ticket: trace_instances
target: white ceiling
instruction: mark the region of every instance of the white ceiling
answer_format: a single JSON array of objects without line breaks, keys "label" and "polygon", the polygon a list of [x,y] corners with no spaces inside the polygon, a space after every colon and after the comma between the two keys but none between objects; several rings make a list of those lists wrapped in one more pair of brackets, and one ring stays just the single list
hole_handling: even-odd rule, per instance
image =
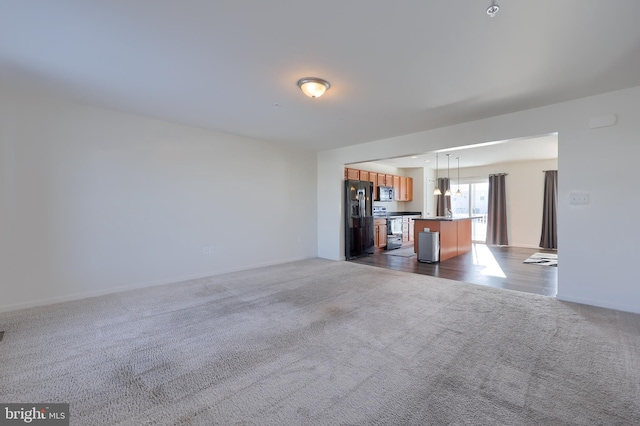
[{"label": "white ceiling", "polygon": [[[485,143],[451,149],[442,150],[438,151],[439,170],[447,169],[447,158],[446,154],[450,154],[450,165],[452,169],[457,167],[457,157],[460,157],[460,167],[463,168],[484,166],[511,162],[524,161],[558,159],[558,138],[556,134]],[[427,152],[425,153],[417,153],[412,156],[394,158],[368,162],[399,168],[427,167],[436,168],[436,152]]]},{"label": "white ceiling", "polygon": [[[396,136],[640,85],[640,0],[498,0],[502,9],[494,19],[484,13],[491,0],[397,0],[278,0],[264,1],[232,0],[0,0],[0,80],[35,87],[86,103],[275,142],[322,150]],[[295,84],[298,78],[317,75],[333,85],[323,97],[314,100],[304,97]]]}]

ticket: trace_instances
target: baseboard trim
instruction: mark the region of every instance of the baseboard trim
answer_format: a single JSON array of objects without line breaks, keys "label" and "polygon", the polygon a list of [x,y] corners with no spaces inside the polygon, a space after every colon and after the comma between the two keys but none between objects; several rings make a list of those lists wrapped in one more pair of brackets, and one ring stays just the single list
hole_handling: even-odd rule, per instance
[{"label": "baseboard trim", "polygon": [[[529,249],[546,250],[552,250],[557,251],[557,249],[546,249],[536,245],[520,244],[510,244],[506,245],[489,245],[487,246],[496,247],[503,247],[524,248]],[[486,245],[488,244],[482,242],[474,241],[473,244],[482,244]]]},{"label": "baseboard trim", "polygon": [[269,262],[265,262],[244,267],[218,269],[204,273],[170,278],[127,285],[101,290],[77,293],[30,301],[7,305],[0,305],[0,313],[56,304],[102,296],[161,285],[174,284],[195,279],[200,279],[235,272],[282,264],[315,258],[318,256],[302,256]]},{"label": "baseboard trim", "polygon": [[555,298],[560,301],[561,301],[581,304],[616,310],[619,311],[635,313],[640,313],[640,309],[636,306],[625,305],[614,303],[605,302],[577,297],[568,297],[564,295],[559,291]]}]

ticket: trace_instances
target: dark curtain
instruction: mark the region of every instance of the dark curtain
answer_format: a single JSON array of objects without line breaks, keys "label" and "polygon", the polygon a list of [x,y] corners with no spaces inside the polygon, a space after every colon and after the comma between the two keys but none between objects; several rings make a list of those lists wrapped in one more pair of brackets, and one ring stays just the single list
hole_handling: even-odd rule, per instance
[{"label": "dark curtain", "polygon": [[558,196],[557,192],[558,180],[557,170],[550,171],[545,171],[544,192],[543,214],[541,238],[539,246],[542,248],[551,249],[557,249],[557,210]]},{"label": "dark curtain", "polygon": [[443,195],[437,195],[436,206],[436,216],[446,216],[447,209],[451,210],[451,198],[449,195],[448,197],[444,195],[446,190],[450,188],[450,182],[449,178],[437,178],[437,185]]},{"label": "dark curtain", "polygon": [[491,245],[508,245],[507,226],[506,191],[506,174],[489,175],[489,180],[487,229],[486,244]]}]

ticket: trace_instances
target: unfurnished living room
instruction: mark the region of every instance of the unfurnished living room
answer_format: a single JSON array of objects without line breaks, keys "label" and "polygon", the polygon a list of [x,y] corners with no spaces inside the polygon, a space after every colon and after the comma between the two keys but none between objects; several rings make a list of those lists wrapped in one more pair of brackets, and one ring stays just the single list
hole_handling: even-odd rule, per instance
[{"label": "unfurnished living room", "polygon": [[[628,0],[452,1],[224,1],[0,0],[0,424],[155,425],[640,425],[640,286],[637,273],[639,230],[629,220],[640,208],[636,163],[640,153],[640,2]],[[552,156],[540,145],[523,144],[543,140],[554,145]]]}]

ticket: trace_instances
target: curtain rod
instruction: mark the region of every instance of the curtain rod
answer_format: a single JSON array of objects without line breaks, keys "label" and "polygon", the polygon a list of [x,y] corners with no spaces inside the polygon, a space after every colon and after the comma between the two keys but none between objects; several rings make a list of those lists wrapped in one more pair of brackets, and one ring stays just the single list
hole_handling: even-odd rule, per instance
[{"label": "curtain rod", "polygon": [[494,176],[508,175],[508,173],[498,173],[494,174],[490,174],[489,177]]},{"label": "curtain rod", "polygon": [[555,170],[544,170],[541,172],[545,173],[543,172],[553,171],[557,171],[557,169]]}]

